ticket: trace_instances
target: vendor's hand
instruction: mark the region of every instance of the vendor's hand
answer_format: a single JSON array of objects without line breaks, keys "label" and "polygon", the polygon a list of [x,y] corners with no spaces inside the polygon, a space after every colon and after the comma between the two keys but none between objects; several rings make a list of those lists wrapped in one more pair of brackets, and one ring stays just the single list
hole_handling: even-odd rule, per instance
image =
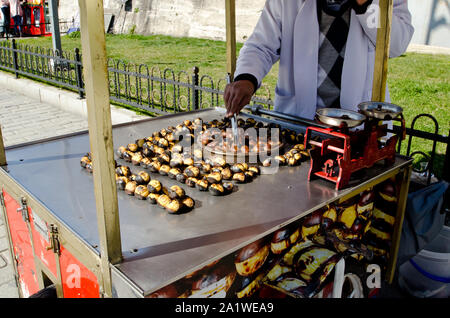
[{"label": "vendor's hand", "polygon": [[234,114],[238,114],[242,109],[244,107],[249,104],[254,93],[254,86],[252,82],[248,80],[241,80],[228,84],[225,89],[224,99],[227,110],[226,116],[229,117]]}]

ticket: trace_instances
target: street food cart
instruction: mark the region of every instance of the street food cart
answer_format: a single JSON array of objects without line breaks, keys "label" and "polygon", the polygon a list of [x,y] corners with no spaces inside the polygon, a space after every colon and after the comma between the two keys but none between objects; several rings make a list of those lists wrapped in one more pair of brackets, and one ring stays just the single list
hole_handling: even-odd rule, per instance
[{"label": "street food cart", "polygon": [[[48,4],[43,0],[29,0],[24,2],[22,6],[23,10],[23,22],[22,30],[23,34],[30,36],[50,36],[51,34],[48,26],[49,22],[49,17]],[[11,26],[14,26],[14,22],[11,18]]]},{"label": "street food cart", "polygon": [[[213,108],[162,116],[111,127],[104,35],[102,1],[80,0],[83,53],[89,120],[89,131],[9,147],[0,155],[1,205],[7,225],[20,294],[24,298],[50,285],[55,285],[58,297],[269,297],[284,295],[298,297],[327,297],[333,270],[342,259],[360,262],[364,272],[374,255],[381,257],[382,278],[389,282],[393,280],[408,190],[412,160],[396,155],[389,165],[377,163],[355,176],[343,187],[322,178],[311,177],[309,160],[290,166],[281,166],[276,174],[261,174],[251,182],[235,184],[232,194],[214,197],[207,192],[183,186],[186,195],[195,200],[195,207],[187,213],[170,213],[146,200],[140,200],[116,188],[116,168],[132,164],[115,154],[118,148],[166,129],[200,119],[204,122],[221,121],[225,114],[224,108]],[[245,122],[260,122],[265,126],[289,130],[297,135],[308,136],[309,125],[319,125],[297,118],[280,118],[278,114],[250,108],[239,116]],[[330,222],[345,224],[355,232],[381,236],[385,246],[375,246],[369,251],[364,244],[351,244],[338,238],[311,237]],[[384,232],[373,230],[367,216],[362,224],[356,222],[360,215],[379,209],[391,227]],[[235,53],[234,31],[229,31],[228,73],[233,73]],[[179,184],[177,180],[149,171],[151,179],[158,179],[168,188]],[[227,28],[234,30],[234,1],[227,1]],[[379,45],[377,67],[385,68],[388,45]],[[311,140],[307,138],[298,143],[306,148],[320,145],[320,138]],[[89,151],[90,172],[79,160]],[[382,70],[377,92],[384,92],[385,74]],[[335,251],[319,243],[330,238]],[[385,14],[393,1],[382,1]],[[146,170],[142,166],[132,165],[132,171]],[[381,29],[379,37],[383,37],[388,27]],[[385,26],[389,25],[389,14],[386,14]],[[373,99],[382,102],[383,95]]]}]

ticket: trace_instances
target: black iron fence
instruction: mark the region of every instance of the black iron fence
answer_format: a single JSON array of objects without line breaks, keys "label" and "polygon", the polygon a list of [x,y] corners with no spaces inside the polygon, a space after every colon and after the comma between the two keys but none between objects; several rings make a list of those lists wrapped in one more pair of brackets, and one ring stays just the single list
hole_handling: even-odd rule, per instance
[{"label": "black iron fence", "polygon": [[72,90],[79,92],[81,97],[84,93],[84,89],[82,77],[82,67],[81,56],[78,49],[73,52],[60,52],[45,48],[39,47],[33,47],[21,44],[17,44],[15,40],[10,41],[0,41],[0,68],[14,73],[17,78],[21,75],[29,77],[43,81]]},{"label": "black iron fence", "polygon": [[[227,82],[226,77],[217,80],[208,75],[201,75],[199,68],[193,67],[191,71],[182,71],[176,72],[170,68],[162,69],[156,66],[150,67],[144,64],[135,64],[113,59],[108,59],[108,72],[111,102],[133,107],[156,114],[162,114],[195,110],[212,107],[223,107],[224,103],[223,99],[224,89]],[[50,48],[34,47],[18,43],[14,39],[10,41],[0,41],[0,68],[14,73],[17,78],[21,75],[42,81],[77,92],[82,99],[85,92],[84,86],[82,57],[78,48],[71,52],[58,52]],[[407,129],[408,142],[406,152],[408,156],[422,155],[425,159],[420,169],[416,169],[417,172],[428,173],[427,181],[430,182],[430,172],[435,171],[436,143],[446,144],[446,154],[439,162],[439,173],[445,180],[450,180],[449,164],[450,150],[450,136],[439,135],[438,123],[432,115],[422,114],[413,120],[411,128]],[[252,103],[260,105],[265,109],[270,110],[274,107],[270,91],[267,86],[263,85],[252,99]],[[433,141],[432,149],[429,154],[411,151],[411,141],[413,137]],[[434,122],[436,127],[433,133],[418,130],[414,128],[417,118],[426,117]],[[398,149],[400,153],[401,144]]]},{"label": "black iron fence", "polygon": [[[142,64],[127,63],[121,60],[109,59],[108,66],[110,93],[111,101],[158,114],[193,110],[210,107],[220,107],[224,105],[223,96],[227,78],[216,80],[208,75],[201,75],[198,68],[194,67],[191,72],[184,71],[176,72],[170,68],[162,69]],[[16,77],[22,75],[51,83],[78,92],[80,97],[84,97],[84,86],[81,55],[78,48],[73,52],[59,51],[49,48],[35,47],[19,44],[13,39],[12,41],[1,41],[0,46],[0,68],[15,73]],[[273,106],[269,89],[263,85],[256,96],[252,99],[252,103],[258,103],[270,110]]]}]

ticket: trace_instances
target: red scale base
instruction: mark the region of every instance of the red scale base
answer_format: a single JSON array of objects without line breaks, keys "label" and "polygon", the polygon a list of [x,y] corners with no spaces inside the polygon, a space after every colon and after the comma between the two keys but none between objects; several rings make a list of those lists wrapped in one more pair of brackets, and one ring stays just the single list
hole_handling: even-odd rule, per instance
[{"label": "red scale base", "polygon": [[[308,180],[318,177],[334,182],[337,190],[345,188],[349,183],[352,174],[363,169],[372,167],[376,163],[384,159],[387,166],[395,163],[396,149],[398,138],[397,134],[393,136],[384,143],[380,142],[380,138],[387,136],[387,125],[379,125],[379,121],[376,120],[366,121],[364,130],[349,131],[349,128],[328,128],[308,127],[306,132],[305,141],[305,148],[310,148],[311,163]],[[312,139],[312,131],[321,135],[322,141],[317,141]]]}]

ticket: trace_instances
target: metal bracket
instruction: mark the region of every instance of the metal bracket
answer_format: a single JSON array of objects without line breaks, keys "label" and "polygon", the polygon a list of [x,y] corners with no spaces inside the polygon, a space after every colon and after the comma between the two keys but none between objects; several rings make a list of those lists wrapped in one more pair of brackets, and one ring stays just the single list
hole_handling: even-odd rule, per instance
[{"label": "metal bracket", "polygon": [[29,218],[28,209],[27,201],[25,197],[22,197],[21,199],[22,207],[17,209],[18,214],[19,213],[22,213],[22,217],[24,221],[25,222],[29,222]]},{"label": "metal bracket", "polygon": [[49,250],[53,250],[54,253],[59,255],[60,253],[60,244],[58,234],[59,234],[57,226],[53,224],[51,224],[49,225],[50,229],[50,244],[52,244],[45,249]]}]

